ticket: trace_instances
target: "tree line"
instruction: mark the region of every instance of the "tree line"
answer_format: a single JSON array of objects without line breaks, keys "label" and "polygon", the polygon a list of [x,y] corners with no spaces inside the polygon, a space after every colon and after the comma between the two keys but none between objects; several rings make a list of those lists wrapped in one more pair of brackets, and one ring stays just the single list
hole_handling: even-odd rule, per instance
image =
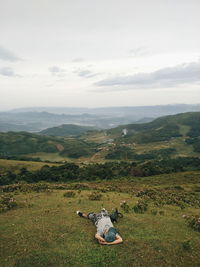
[{"label": "tree line", "polygon": [[117,178],[128,177],[142,177],[155,175],[168,173],[188,171],[200,171],[200,158],[190,157],[179,157],[174,159],[166,158],[168,159],[148,161],[144,163],[140,163],[133,161],[119,161],[102,163],[90,164],[86,164],[78,165],[74,163],[66,163],[62,165],[56,166],[52,166],[44,165],[40,170],[34,171],[30,171],[25,168],[21,168],[20,172],[17,174],[10,171],[0,174],[0,185],[4,185],[9,184],[23,182],[30,183],[34,183],[42,181],[49,182],[56,182],[63,183],[71,181],[80,181],[84,180],[88,181],[93,180],[108,180]]}]

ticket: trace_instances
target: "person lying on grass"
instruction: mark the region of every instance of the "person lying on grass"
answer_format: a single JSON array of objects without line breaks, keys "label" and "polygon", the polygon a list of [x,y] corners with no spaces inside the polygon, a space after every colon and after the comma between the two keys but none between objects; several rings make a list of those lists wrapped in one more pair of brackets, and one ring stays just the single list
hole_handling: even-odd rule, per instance
[{"label": "person lying on grass", "polygon": [[104,245],[113,245],[118,244],[123,242],[123,241],[121,237],[118,233],[116,229],[114,228],[107,210],[103,209],[102,209],[100,213],[97,213],[91,212],[87,214],[83,213],[79,211],[75,212],[81,217],[86,218],[90,220],[96,225],[97,229],[97,233],[95,234],[95,238],[98,240],[99,244]]}]

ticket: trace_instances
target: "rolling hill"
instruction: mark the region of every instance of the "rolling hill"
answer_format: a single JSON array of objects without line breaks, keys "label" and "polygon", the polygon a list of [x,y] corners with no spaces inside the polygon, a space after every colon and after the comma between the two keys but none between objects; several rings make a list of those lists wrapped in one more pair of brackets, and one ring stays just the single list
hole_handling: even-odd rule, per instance
[{"label": "rolling hill", "polygon": [[94,130],[94,128],[92,127],[82,126],[70,124],[63,124],[63,125],[56,127],[49,128],[42,131],[39,133],[41,134],[49,136],[76,136],[84,133],[88,131]]},{"label": "rolling hill", "polygon": [[139,124],[130,124],[117,127],[113,129],[108,130],[107,133],[113,137],[117,138],[121,138],[123,135],[124,141],[131,140],[137,143],[145,143],[161,141],[165,141],[169,140],[174,137],[182,137],[180,136],[189,137],[200,137],[200,112],[190,112],[188,113],[184,113],[162,117],[154,120],[152,122]]},{"label": "rolling hill", "polygon": [[[188,112],[159,118],[147,123],[123,125],[109,130],[94,131],[84,132],[91,127],[83,127],[72,125],[64,125],[42,131],[43,135],[24,132],[14,132],[0,133],[0,154],[1,158],[6,158],[19,159],[19,156],[31,157],[52,161],[62,161],[71,158],[72,160],[80,158],[80,161],[95,162],[104,162],[107,160],[132,160],[136,161],[161,160],[164,158],[189,157],[200,157],[200,112]],[[82,134],[79,136],[65,136],[68,134]],[[48,136],[43,134],[56,135],[54,136]]]},{"label": "rolling hill", "polygon": [[[104,134],[104,142],[108,145],[103,145],[100,153],[105,158],[111,160],[148,160],[158,158],[184,156],[184,157],[191,156],[200,156],[200,112],[188,112],[190,113],[185,113],[157,118],[153,121],[148,123],[123,125],[112,129],[107,130]],[[92,140],[92,136],[90,135],[88,140]]]},{"label": "rolling hill", "polygon": [[64,159],[64,157],[78,158],[78,157],[91,155],[93,151],[93,146],[89,143],[87,143],[82,140],[70,138],[68,139],[53,137],[30,133],[24,132],[10,132],[6,133],[0,133],[0,158],[6,158],[15,157],[16,160],[20,156],[26,156],[31,157],[39,154],[37,153],[43,152],[49,154],[53,153],[62,155]]}]

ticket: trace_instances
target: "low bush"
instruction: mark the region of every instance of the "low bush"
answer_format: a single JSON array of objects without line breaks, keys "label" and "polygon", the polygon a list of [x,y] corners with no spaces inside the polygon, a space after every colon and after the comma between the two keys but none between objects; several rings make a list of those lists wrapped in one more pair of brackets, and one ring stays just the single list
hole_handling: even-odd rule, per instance
[{"label": "low bush", "polygon": [[158,211],[156,209],[152,209],[151,212],[152,215],[157,215]]},{"label": "low bush", "polygon": [[184,250],[191,251],[192,249],[191,245],[191,241],[189,240],[185,240],[187,241],[182,242],[182,246]]},{"label": "low bush", "polygon": [[164,215],[164,211],[162,210],[160,210],[159,213],[160,215]]},{"label": "low bush", "polygon": [[80,182],[80,184],[78,183],[74,184],[70,184],[68,187],[69,189],[78,190],[88,190],[89,188],[89,186],[85,184],[81,184]]},{"label": "low bush", "polygon": [[183,215],[183,218],[186,219],[186,222],[188,226],[195,230],[200,232],[200,217],[195,215],[196,216],[190,215],[191,216],[187,215]]},{"label": "low bush", "polygon": [[174,190],[169,188],[170,189],[149,189],[138,191],[135,196],[151,201],[154,205],[158,206],[169,205],[174,205],[179,207],[183,209],[189,206],[198,207],[200,207],[200,196],[198,193],[192,192],[188,192],[183,190],[178,187],[179,189]]},{"label": "low bush", "polygon": [[1,195],[0,200],[0,212],[2,212],[10,210],[17,207],[18,206],[17,202],[14,198],[12,194],[4,194],[6,195]]},{"label": "low bush", "polygon": [[133,207],[134,212],[137,213],[143,213],[147,211],[148,207],[147,201],[145,200],[139,200],[138,202],[137,200],[137,204]]},{"label": "low bush", "polygon": [[120,206],[126,214],[127,213],[130,211],[130,208],[127,202],[125,201],[124,201],[120,203]]},{"label": "low bush", "polygon": [[102,199],[102,196],[104,196],[100,193],[96,192],[92,192],[88,197],[89,200],[97,200],[97,201]]},{"label": "low bush", "polygon": [[69,198],[75,197],[76,193],[73,191],[68,191],[64,193],[63,196]]}]

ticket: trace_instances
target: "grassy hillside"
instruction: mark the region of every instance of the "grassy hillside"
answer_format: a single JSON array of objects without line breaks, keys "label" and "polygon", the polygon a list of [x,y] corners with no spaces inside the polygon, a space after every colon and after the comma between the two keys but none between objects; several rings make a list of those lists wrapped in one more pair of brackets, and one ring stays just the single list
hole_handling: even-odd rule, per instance
[{"label": "grassy hillside", "polygon": [[68,157],[77,158],[81,156],[87,156],[92,154],[94,149],[93,145],[87,142],[87,143],[82,140],[70,138],[61,138],[45,136],[37,134],[33,134],[25,132],[18,132],[20,133],[12,132],[6,133],[0,133],[0,156],[5,157],[25,155],[30,156],[28,155],[40,152],[51,153],[58,153],[63,157]]},{"label": "grassy hillside", "polygon": [[58,141],[58,140],[40,135],[23,132],[16,133],[14,132],[10,132],[6,133],[0,133],[0,154],[3,155],[10,155],[25,154],[37,152],[57,152],[58,150],[56,146],[57,143],[54,141]]},{"label": "grassy hillside", "polygon": [[[147,143],[152,142],[169,140],[173,137],[178,137],[184,135],[190,137],[195,137],[200,136],[200,112],[191,112],[187,113],[183,113],[169,116],[161,117],[152,121],[152,122],[140,124],[133,124],[125,125],[112,129],[108,130],[108,133],[118,138],[122,136],[122,130],[127,128],[127,134],[124,139],[132,140],[138,143]],[[182,132],[184,127],[188,127],[184,133]]]},{"label": "grassy hillside", "polygon": [[[12,132],[4,133],[0,133],[0,158],[6,158],[18,159],[24,156],[32,158],[38,158],[42,160],[57,161],[64,161],[68,160],[78,162],[102,162],[112,160],[121,160],[144,161],[159,159],[182,157],[200,157],[200,112],[192,112],[170,116],[162,117],[148,123],[124,125],[107,131],[90,131],[78,137],[60,136],[61,137],[51,136],[47,136],[22,132],[16,133]],[[74,130],[80,130],[80,128],[71,128],[71,125],[60,127],[56,127],[48,130],[55,134],[65,135],[67,130],[71,130],[71,135]]]},{"label": "grassy hillside", "polygon": [[24,161],[10,160],[0,159],[0,174],[5,172],[8,171],[15,172],[13,173],[17,173],[21,170],[19,169],[25,168],[30,171],[35,171],[40,169],[45,165],[51,166],[55,166],[59,164],[48,163],[44,162]]},{"label": "grassy hillside", "polygon": [[46,129],[40,132],[41,134],[51,136],[76,136],[84,133],[91,130],[94,130],[94,128],[90,127],[76,125],[70,124],[63,124],[63,125],[56,127]]},{"label": "grassy hillside", "polygon": [[[200,232],[188,225],[189,219],[185,219],[182,215],[193,216],[199,216],[200,194],[199,182],[200,172],[195,172],[183,173],[126,180],[98,182],[77,183],[42,185],[21,185],[18,190],[12,193],[0,193],[5,202],[6,198],[12,197],[16,206],[12,209],[2,212],[0,219],[1,243],[1,266],[6,267],[19,266],[17,267],[42,266],[141,266],[145,267],[164,266],[176,266],[180,267],[199,266],[200,262],[199,256],[200,252]],[[95,227],[91,222],[76,216],[75,211],[79,209],[86,212],[99,211],[103,206],[110,211],[117,206],[124,215],[115,225],[123,238],[123,243],[115,246],[101,246],[94,240]],[[142,205],[145,201],[147,209],[142,213],[136,213],[138,204]],[[91,193],[101,196],[99,200],[88,200]],[[14,185],[1,188],[6,189],[14,187]],[[64,197],[64,193],[68,193],[69,197]],[[120,206],[123,201],[127,202]]]},{"label": "grassy hillside", "polygon": [[[125,125],[109,130],[101,136],[105,139],[102,144],[102,154],[106,159],[119,160],[148,160],[157,158],[170,157],[189,156],[200,157],[200,112],[194,112],[192,113],[186,113],[170,116],[162,117],[148,123],[138,124],[133,124]],[[87,140],[92,140],[92,137],[90,133]],[[107,149],[108,152],[104,153]],[[105,146],[106,142],[108,146]]]}]

